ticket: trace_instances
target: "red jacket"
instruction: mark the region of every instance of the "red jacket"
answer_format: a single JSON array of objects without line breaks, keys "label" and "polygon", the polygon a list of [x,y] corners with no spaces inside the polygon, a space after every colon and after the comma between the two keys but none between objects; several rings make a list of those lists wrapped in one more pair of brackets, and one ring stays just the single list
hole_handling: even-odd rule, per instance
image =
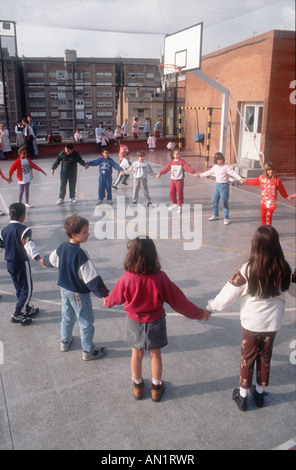
[{"label": "red jacket", "polygon": [[[11,166],[9,170],[9,178],[11,178],[15,170],[16,170],[16,175],[18,180],[21,181],[23,176],[22,174],[21,157],[18,157]],[[33,177],[33,172],[32,170],[33,168],[43,173],[43,170],[30,159],[31,158],[26,157],[29,163],[30,164],[32,177]]]},{"label": "red jacket", "polygon": [[140,323],[150,323],[162,317],[165,312],[163,305],[165,303],[169,304],[176,312],[193,319],[202,319],[203,314],[203,310],[188,300],[184,294],[168,277],[162,270],[152,274],[135,274],[126,272],[120,277],[111,293],[106,299],[106,306],[109,308],[115,305],[119,305],[124,304],[127,316]]}]

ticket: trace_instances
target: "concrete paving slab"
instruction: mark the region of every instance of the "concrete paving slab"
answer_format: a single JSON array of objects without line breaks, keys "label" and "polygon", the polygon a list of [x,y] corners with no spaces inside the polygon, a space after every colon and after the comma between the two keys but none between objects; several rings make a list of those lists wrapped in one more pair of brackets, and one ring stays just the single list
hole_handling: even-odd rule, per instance
[{"label": "concrete paving slab", "polygon": [[[166,305],[169,345],[162,350],[166,391],[160,403],[153,403],[150,397],[150,362],[146,353],[143,364],[145,385],[144,400],[137,401],[133,399],[130,375],[130,347],[124,343],[125,313],[122,305],[108,310],[103,308],[102,300],[92,297],[95,314],[95,342],[108,347],[108,353],[103,359],[87,362],[82,361],[79,328],[75,325],[73,346],[67,353],[60,353],[60,315],[61,303],[56,270],[42,269],[37,263],[31,262],[34,285],[32,302],[41,309],[31,325],[23,327],[9,323],[15,300],[15,293],[1,252],[0,257],[0,340],[3,345],[4,357],[0,369],[0,450],[100,450],[104,451],[167,450],[264,450],[282,448],[286,442],[295,442],[295,364],[291,362],[292,342],[295,338],[295,298],[287,294],[286,313],[282,329],[276,337],[272,363],[269,392],[264,409],[256,409],[250,398],[247,413],[240,412],[230,397],[238,382],[240,356],[240,334],[239,307],[237,303],[223,313],[213,315],[207,324],[182,317]],[[210,180],[198,180],[186,174],[185,191],[185,204],[192,204],[185,212],[180,237],[172,237],[172,224],[168,229],[168,239],[159,239],[161,224],[149,236],[157,236],[156,243],[163,269],[194,303],[202,307],[214,296],[248,256],[252,235],[260,223],[260,191],[239,186],[230,187],[230,226],[224,226],[223,220],[208,222],[214,182]],[[63,206],[56,206],[59,186],[59,171],[50,176],[51,159],[38,159],[37,163],[48,173],[47,178],[35,171],[31,187],[31,202],[34,208],[27,210],[26,224],[32,227],[35,241],[42,255],[50,252],[66,239],[63,227],[64,219],[73,212],[90,219],[91,236],[85,247],[110,290],[122,273],[127,236],[135,227],[134,218],[142,227],[157,216],[155,208],[149,211],[141,193],[139,211],[145,210],[143,218],[128,208],[132,200],[132,176],[127,187],[120,187],[113,195],[114,206],[105,206],[104,221],[109,220],[125,238],[98,240],[94,234],[99,220],[97,207],[98,168],[79,169],[77,189],[77,204],[71,204],[67,199]],[[288,260],[295,265],[295,200],[288,202],[280,198],[273,222],[280,234],[283,248]],[[154,204],[169,204],[169,174],[158,180],[149,177],[149,188]],[[10,203],[17,201],[18,188],[15,178],[11,186],[1,180],[0,209],[7,212]],[[165,151],[145,154],[156,172],[165,165],[169,157]],[[204,170],[204,160],[184,151],[184,156],[197,171]],[[289,193],[295,188],[295,180],[291,178],[283,182]],[[193,204],[201,206],[201,217],[194,218]],[[3,161],[0,167],[6,176],[11,162]],[[9,223],[8,215],[0,218],[0,227]],[[125,196],[125,209],[121,208],[117,198]],[[177,215],[173,212],[169,217],[170,225]],[[189,235],[186,241],[182,235]]]}]

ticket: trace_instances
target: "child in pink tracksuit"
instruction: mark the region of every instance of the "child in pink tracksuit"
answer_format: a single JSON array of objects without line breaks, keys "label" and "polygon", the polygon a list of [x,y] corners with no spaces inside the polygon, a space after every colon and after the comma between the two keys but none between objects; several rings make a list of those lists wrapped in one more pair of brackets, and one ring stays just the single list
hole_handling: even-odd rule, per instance
[{"label": "child in pink tracksuit", "polygon": [[263,174],[256,178],[243,180],[246,185],[261,186],[261,225],[272,225],[272,218],[274,210],[276,209],[278,192],[279,191],[282,197],[291,200],[293,195],[289,196],[286,191],[280,179],[276,174],[274,166],[269,162],[264,164],[263,170]]},{"label": "child in pink tracksuit", "polygon": [[155,178],[160,178],[164,174],[170,171],[171,175],[170,194],[170,198],[172,203],[169,207],[170,211],[178,206],[178,213],[182,213],[182,207],[184,199],[183,192],[184,194],[184,175],[185,171],[186,171],[192,174],[196,177],[198,177],[198,173],[181,158],[180,149],[175,149],[177,150],[173,150],[171,154],[172,158],[171,162],[166,165],[158,174]]}]

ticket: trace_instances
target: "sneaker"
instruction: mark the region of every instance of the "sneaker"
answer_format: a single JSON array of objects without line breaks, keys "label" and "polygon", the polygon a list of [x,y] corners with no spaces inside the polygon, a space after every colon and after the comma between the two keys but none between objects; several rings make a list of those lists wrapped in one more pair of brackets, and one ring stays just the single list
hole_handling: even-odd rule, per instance
[{"label": "sneaker", "polygon": [[135,205],[137,204],[137,201],[133,201],[132,204]]},{"label": "sneaker", "polygon": [[128,183],[126,182],[122,182],[123,185],[128,185]]},{"label": "sneaker", "polygon": [[267,394],[266,392],[260,393],[257,392],[256,387],[255,385],[252,385],[250,391],[250,392],[254,399],[256,406],[261,408],[262,407],[264,406],[264,396],[268,395]]},{"label": "sneaker", "polygon": [[165,386],[163,381],[161,381],[159,385],[156,385],[152,383],[151,392],[151,396],[152,400],[156,402],[160,401],[165,389]]},{"label": "sneaker", "polygon": [[77,202],[75,198],[72,198],[71,201],[71,203],[75,204]]},{"label": "sneaker", "polygon": [[133,381],[133,394],[135,399],[140,400],[143,398],[144,385],[144,381],[142,378],[142,382],[138,384]]},{"label": "sneaker", "polygon": [[87,361],[100,358],[100,357],[104,356],[107,352],[107,348],[105,347],[101,347],[99,348],[95,347],[89,352],[87,352],[83,351],[83,360]]},{"label": "sneaker", "polygon": [[236,403],[238,407],[241,411],[246,411],[247,405],[247,397],[243,397],[241,396],[238,388],[237,388],[235,389],[234,389],[232,394],[232,398]]},{"label": "sneaker", "polygon": [[118,190],[117,186],[113,185],[112,184],[112,188],[116,190]]},{"label": "sneaker", "polygon": [[182,214],[182,207],[179,207],[177,211],[177,214]]},{"label": "sneaker", "polygon": [[68,342],[65,342],[61,341],[61,343],[60,348],[62,352],[67,352],[69,349],[72,342],[72,340]]},{"label": "sneaker", "polygon": [[27,203],[25,204],[26,208],[33,208],[33,206],[29,203]]},{"label": "sneaker", "polygon": [[152,202],[150,200],[147,204],[148,208],[149,206],[154,207]]},{"label": "sneaker", "polygon": [[29,306],[28,304],[26,312],[23,313],[25,316],[30,317],[35,315],[39,313],[39,309],[38,307],[36,308],[33,306]]},{"label": "sneaker", "polygon": [[60,198],[59,198],[57,202],[57,205],[60,205],[64,203],[64,199]]},{"label": "sneaker", "polygon": [[169,211],[176,209],[178,206],[179,205],[172,203],[174,204],[171,204],[168,208]]},{"label": "sneaker", "polygon": [[107,200],[106,203],[110,205],[114,204],[113,203],[113,201],[111,200]]},{"label": "sneaker", "polygon": [[11,322],[14,323],[18,323],[24,326],[32,322],[32,319],[26,315],[22,314],[18,314],[18,315],[14,313],[11,318]]},{"label": "sneaker", "polygon": [[103,203],[103,200],[98,200],[97,204],[95,205],[99,205]]},{"label": "sneaker", "polygon": [[224,220],[224,225],[229,225],[230,224],[230,220],[227,218],[225,219]]},{"label": "sneaker", "polygon": [[214,215],[213,214],[210,218],[209,216],[209,221],[214,221],[219,219],[219,217]]}]

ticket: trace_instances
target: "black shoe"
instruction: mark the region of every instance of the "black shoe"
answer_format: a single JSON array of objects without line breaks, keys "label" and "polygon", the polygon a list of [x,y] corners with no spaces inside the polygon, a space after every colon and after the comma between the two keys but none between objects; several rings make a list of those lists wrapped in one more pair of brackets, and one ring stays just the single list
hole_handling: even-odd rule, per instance
[{"label": "black shoe", "polygon": [[238,388],[237,388],[233,390],[232,394],[232,398],[236,403],[238,407],[241,411],[246,411],[247,405],[247,397],[243,397],[241,396]]},{"label": "black shoe", "polygon": [[23,314],[18,314],[18,315],[14,313],[11,318],[11,322],[14,323],[18,323],[24,326],[32,322],[32,319],[29,317]]},{"label": "black shoe", "polygon": [[262,407],[264,406],[264,396],[268,395],[267,394],[266,392],[260,393],[257,392],[256,387],[255,385],[252,385],[250,391],[250,392],[254,399],[256,406],[261,408]]},{"label": "black shoe", "polygon": [[121,182],[123,183],[122,184],[127,185],[129,184],[125,182]]},{"label": "black shoe", "polygon": [[112,188],[118,190],[117,186],[112,185]]},{"label": "black shoe", "polygon": [[39,309],[38,307],[36,308],[33,307],[28,305],[26,309],[26,312],[24,314],[25,316],[30,317],[31,317],[39,313]]}]

